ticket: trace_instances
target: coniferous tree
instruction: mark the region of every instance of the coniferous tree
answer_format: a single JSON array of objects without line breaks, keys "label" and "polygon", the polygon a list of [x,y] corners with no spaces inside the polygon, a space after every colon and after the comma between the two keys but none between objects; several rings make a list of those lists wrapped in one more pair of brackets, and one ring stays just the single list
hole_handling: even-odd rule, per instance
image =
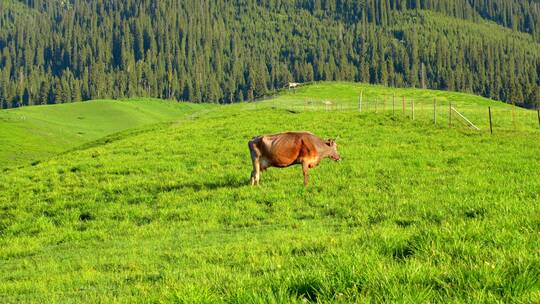
[{"label": "coniferous tree", "polygon": [[[103,0],[46,2],[23,0],[0,2],[0,101],[3,107],[108,97],[143,96],[210,102],[231,102],[256,98],[283,86],[289,81],[350,80],[401,86],[414,86],[467,91],[529,107],[537,104],[540,64],[540,4],[535,0],[501,0],[479,1],[461,0],[367,1],[349,0],[241,1],[172,1],[127,0],[110,3]],[[485,24],[486,19],[501,25]]]}]

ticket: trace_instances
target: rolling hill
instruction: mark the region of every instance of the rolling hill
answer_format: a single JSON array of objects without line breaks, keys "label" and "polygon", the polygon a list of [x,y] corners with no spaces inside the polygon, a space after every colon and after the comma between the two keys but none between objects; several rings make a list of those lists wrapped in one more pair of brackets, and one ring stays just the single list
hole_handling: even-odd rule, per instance
[{"label": "rolling hill", "polygon": [[145,100],[115,101],[106,100],[34,107],[26,107],[8,110],[0,111],[0,141],[2,145],[0,152],[0,168],[40,159],[62,152],[88,142],[125,130],[163,122],[167,122],[192,113],[196,109],[205,107],[192,104],[167,102],[149,99]]},{"label": "rolling hill", "polygon": [[[186,107],[195,110],[196,106],[178,105],[178,113],[170,113],[177,105],[166,104],[173,123],[153,125],[136,132],[125,132],[109,141],[103,139],[36,163],[5,170],[0,176],[0,298],[3,303],[52,301],[59,302],[190,302],[208,303],[253,302],[536,302],[540,300],[539,220],[540,216],[540,130],[535,120],[513,127],[508,114],[491,136],[483,123],[481,132],[472,131],[456,123],[448,128],[446,103],[451,102],[477,123],[490,105],[499,113],[511,114],[510,106],[472,95],[427,90],[399,89],[344,83],[318,83],[259,102],[210,107],[194,116],[184,116]],[[325,161],[311,173],[312,187],[303,188],[300,167],[264,171],[260,187],[248,187],[251,166],[246,142],[255,135],[285,130],[310,130],[323,137],[337,137],[343,162]],[[407,109],[393,114],[388,102],[384,109],[381,102],[393,95],[407,96]],[[434,127],[430,108],[434,97],[440,102],[439,124]],[[69,105],[75,107],[110,107],[109,102]],[[413,122],[408,100],[416,100],[418,114]],[[85,129],[85,121],[73,117],[73,128]],[[362,113],[357,109],[360,91],[365,97]],[[129,101],[121,106],[141,107],[141,102]],[[532,111],[517,110],[522,116],[534,118]],[[48,114],[49,108],[30,108]],[[59,105],[59,111],[75,109]]]}]

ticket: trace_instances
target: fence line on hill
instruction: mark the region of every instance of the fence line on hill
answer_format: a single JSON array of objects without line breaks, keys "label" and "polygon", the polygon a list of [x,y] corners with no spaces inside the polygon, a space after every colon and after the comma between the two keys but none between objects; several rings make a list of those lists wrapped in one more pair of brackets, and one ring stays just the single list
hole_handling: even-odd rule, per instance
[{"label": "fence line on hill", "polygon": [[[456,105],[450,101],[433,98],[414,98],[403,95],[383,95],[376,98],[367,98],[362,91],[358,97],[358,104],[328,99],[318,99],[306,98],[288,102],[275,100],[262,104],[254,102],[252,108],[257,109],[266,108],[283,109],[292,113],[311,112],[357,112],[361,114],[371,113],[388,115],[394,119],[401,117],[420,122],[428,120],[435,126],[440,126],[444,121],[448,121],[448,127],[453,128],[458,123],[463,123],[467,126],[477,131],[490,131],[492,134],[499,130],[501,131],[531,129],[540,129],[540,110],[535,111],[519,108],[514,105],[509,109],[503,109],[487,106],[484,113],[481,106]],[[396,111],[396,102],[401,98],[401,111]]]}]

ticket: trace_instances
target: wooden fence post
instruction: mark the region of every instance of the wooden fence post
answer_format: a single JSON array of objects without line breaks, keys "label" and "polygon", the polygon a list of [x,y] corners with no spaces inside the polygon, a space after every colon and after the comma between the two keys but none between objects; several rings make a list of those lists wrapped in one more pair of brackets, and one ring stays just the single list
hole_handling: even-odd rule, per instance
[{"label": "wooden fence post", "polygon": [[491,107],[488,107],[489,115],[490,131],[492,135],[493,133],[492,120],[492,116]]},{"label": "wooden fence post", "polygon": [[405,106],[406,108],[405,103],[405,96],[403,96],[402,99],[402,111],[405,116]]},{"label": "wooden fence post", "polygon": [[415,106],[414,99],[411,99],[412,113],[412,120],[415,120]]},{"label": "wooden fence post", "polygon": [[512,105],[512,121],[514,129],[516,129],[515,111],[515,102],[513,102]]},{"label": "wooden fence post", "polygon": [[454,108],[452,107],[451,106],[451,111],[452,111],[458,115],[458,117],[461,117],[469,126],[470,127],[478,131],[480,131],[480,129],[476,126],[468,119],[462,114]]},{"label": "wooden fence post", "polygon": [[452,105],[450,101],[449,106],[449,127],[453,126],[452,125]]},{"label": "wooden fence post", "polygon": [[540,110],[537,110],[538,122],[540,126]]},{"label": "wooden fence post", "polygon": [[392,116],[395,117],[395,95],[394,93],[392,100]]},{"label": "wooden fence post", "polygon": [[436,98],[434,98],[433,107],[434,112],[433,110],[433,113],[434,125],[435,127],[437,123],[436,118]]},{"label": "wooden fence post", "polygon": [[359,98],[359,112],[362,112],[362,102],[363,96],[363,92],[362,90]]}]

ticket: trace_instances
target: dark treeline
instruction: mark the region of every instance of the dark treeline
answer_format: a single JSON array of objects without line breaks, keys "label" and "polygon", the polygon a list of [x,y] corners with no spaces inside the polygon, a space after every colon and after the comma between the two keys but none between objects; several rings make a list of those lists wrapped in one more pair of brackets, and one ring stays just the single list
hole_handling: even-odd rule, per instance
[{"label": "dark treeline", "polygon": [[[338,1],[316,0],[298,0],[299,7],[306,9],[313,13],[325,15],[332,15],[337,18],[355,23],[365,17],[370,22],[375,22],[380,25],[387,25],[392,19],[389,13],[393,11],[403,11],[416,9],[431,10],[450,16],[462,19],[478,21],[482,19],[493,21],[503,26],[531,34],[538,42],[540,38],[540,1],[536,0],[342,0]],[[266,0],[267,8],[271,8],[276,1]]]},{"label": "dark treeline", "polygon": [[[359,81],[389,85],[423,87],[471,92],[528,107],[540,107],[540,89],[539,3],[535,0],[234,0],[227,1],[209,0],[123,0],[74,0],[68,1],[34,0],[16,1],[0,1],[0,107],[6,108],[24,105],[59,103],[99,98],[117,98],[135,96],[149,96],[199,102],[230,102],[253,99],[274,89],[283,87],[288,81],[341,80]],[[495,22],[486,25],[485,19]]]}]

